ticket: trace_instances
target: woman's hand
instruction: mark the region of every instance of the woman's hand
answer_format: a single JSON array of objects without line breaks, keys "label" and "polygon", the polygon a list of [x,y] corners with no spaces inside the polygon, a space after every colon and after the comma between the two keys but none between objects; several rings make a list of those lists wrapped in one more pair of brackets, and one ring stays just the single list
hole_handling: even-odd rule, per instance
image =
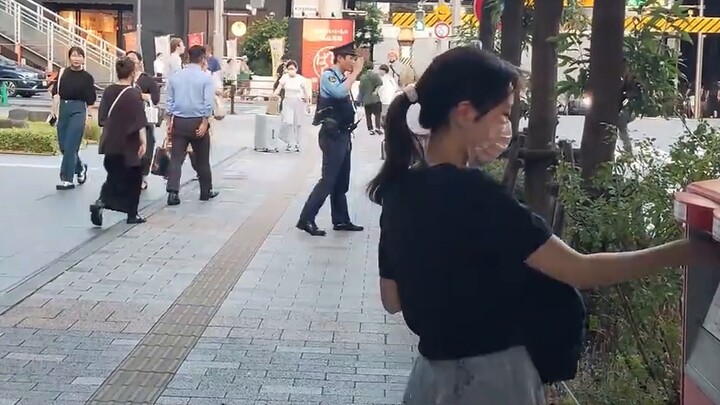
[{"label": "woman's hand", "polygon": [[138,150],[138,157],[143,158],[145,155],[147,150],[147,146],[146,142],[141,142],[140,146]]},{"label": "woman's hand", "polygon": [[142,93],[142,99],[146,102],[151,102],[151,95],[147,93]]}]

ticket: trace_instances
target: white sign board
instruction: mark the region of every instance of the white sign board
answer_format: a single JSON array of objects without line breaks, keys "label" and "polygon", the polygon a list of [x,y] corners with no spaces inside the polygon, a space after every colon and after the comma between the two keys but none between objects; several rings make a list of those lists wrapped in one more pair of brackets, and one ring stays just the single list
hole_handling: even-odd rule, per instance
[{"label": "white sign board", "polygon": [[435,36],[439,39],[444,39],[450,36],[450,33],[451,29],[449,25],[445,23],[441,22],[439,22],[435,24],[434,28],[434,32]]}]

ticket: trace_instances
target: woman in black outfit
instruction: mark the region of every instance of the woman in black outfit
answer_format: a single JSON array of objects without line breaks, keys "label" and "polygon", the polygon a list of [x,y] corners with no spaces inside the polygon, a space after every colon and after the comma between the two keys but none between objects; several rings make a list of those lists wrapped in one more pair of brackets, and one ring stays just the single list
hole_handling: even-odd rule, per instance
[{"label": "woman in black outfit", "polygon": [[84,69],[85,51],[80,47],[72,46],[67,54],[71,65],[61,70],[51,90],[55,105],[51,114],[55,116],[59,147],[62,154],[62,161],[60,169],[60,183],[56,186],[56,190],[67,190],[76,188],[73,180],[76,176],[78,185],[84,184],[87,180],[88,166],[81,161],[79,154],[88,114],[88,107],[94,104],[96,100],[96,91],[93,76]]},{"label": "woman in black outfit", "polygon": [[134,84],[135,64],[129,57],[121,57],[116,61],[117,82],[105,88],[98,111],[98,121],[103,130],[99,144],[99,153],[105,155],[103,164],[107,172],[107,178],[101,189],[100,196],[96,202],[90,206],[91,222],[97,226],[101,226],[103,221],[103,210],[107,209],[127,213],[127,224],[139,224],[147,221],[138,214],[142,177],[142,161],[146,154],[147,146],[146,129],[148,125],[144,107],[145,103],[139,90]]},{"label": "woman in black outfit", "polygon": [[[383,206],[380,222],[379,265],[382,304],[389,313],[402,312],[408,327],[419,336],[418,355],[406,388],[403,404],[414,405],[536,405],[545,403],[540,375],[531,350],[540,331],[526,326],[532,322],[527,314],[542,303],[531,298],[536,274],[554,282],[580,289],[611,285],[657,273],[659,269],[687,264],[692,257],[711,258],[709,242],[682,240],[635,252],[579,254],[552,233],[544,221],[507,193],[503,187],[481,170],[468,167],[496,159],[510,141],[507,129],[514,96],[520,86],[517,68],[477,48],[457,47],[436,57],[416,84],[405,87],[389,106],[386,131],[386,161],[368,189],[371,200]],[[426,154],[417,148],[417,140],[406,124],[410,105],[419,104],[419,126],[430,131]]]},{"label": "woman in black outfit", "polygon": [[[144,72],[142,55],[134,51],[130,51],[125,54],[129,58],[135,63],[135,85],[141,92],[143,99],[147,106],[155,107],[157,113],[157,107],[160,100],[160,89],[156,81],[150,76]],[[154,135],[155,123],[149,121],[146,127],[147,143],[147,151],[142,163],[143,176],[142,187],[144,191],[148,185],[146,179],[149,174],[156,143]],[[154,118],[158,119],[158,114],[154,113]]]}]

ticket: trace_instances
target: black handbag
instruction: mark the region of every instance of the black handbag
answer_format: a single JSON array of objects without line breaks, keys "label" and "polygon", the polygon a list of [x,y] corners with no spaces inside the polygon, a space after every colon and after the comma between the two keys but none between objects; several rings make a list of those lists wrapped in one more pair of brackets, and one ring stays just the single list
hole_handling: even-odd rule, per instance
[{"label": "black handbag", "polygon": [[163,145],[155,148],[151,166],[151,173],[158,176],[165,177],[167,176],[168,171],[170,163],[170,154],[167,148]]},{"label": "black handbag", "polygon": [[584,300],[580,292],[571,286],[551,278],[538,271],[526,266],[529,276],[528,290],[525,295],[527,299],[525,307],[522,332],[524,344],[543,383],[547,384],[575,379],[579,362],[584,352],[588,325],[587,311]]}]

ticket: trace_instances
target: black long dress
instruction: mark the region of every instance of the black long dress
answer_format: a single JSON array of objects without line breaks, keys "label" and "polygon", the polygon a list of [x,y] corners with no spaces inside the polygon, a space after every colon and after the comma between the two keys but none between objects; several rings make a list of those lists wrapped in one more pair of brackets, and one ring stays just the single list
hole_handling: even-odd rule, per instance
[{"label": "black long dress", "polygon": [[[148,125],[144,109],[144,103],[139,89],[132,87],[121,93],[127,86],[114,84],[107,87],[103,94],[98,113],[98,121],[102,128],[102,133],[99,145],[99,153],[105,155],[104,164],[107,174],[107,178],[101,189],[99,200],[103,208],[121,212],[127,213],[129,218],[137,216],[142,180],[142,157],[138,153],[140,146],[140,130]],[[117,101],[111,112],[110,109],[117,98]]]}]

